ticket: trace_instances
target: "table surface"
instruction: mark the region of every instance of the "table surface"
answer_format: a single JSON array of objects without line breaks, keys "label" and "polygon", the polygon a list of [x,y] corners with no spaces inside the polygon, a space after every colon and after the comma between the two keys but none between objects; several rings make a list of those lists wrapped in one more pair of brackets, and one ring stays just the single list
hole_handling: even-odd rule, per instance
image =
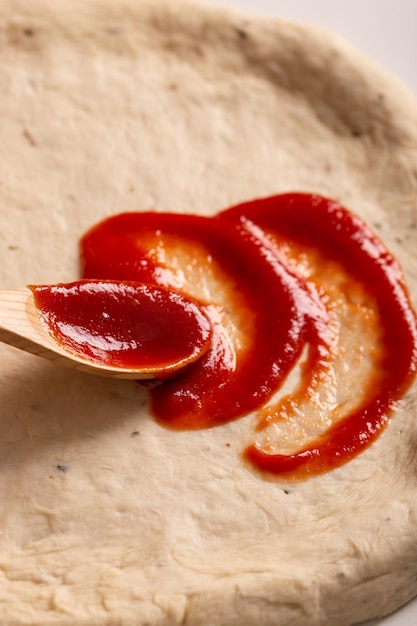
[{"label": "table surface", "polygon": [[[348,40],[364,53],[382,66],[392,74],[401,79],[417,97],[417,0],[352,0],[342,3],[335,0],[273,0],[205,0],[205,2],[244,10],[259,15],[289,19],[301,22],[318,24],[331,30]],[[417,599],[387,618],[366,622],[366,626],[411,626],[417,623]]]}]

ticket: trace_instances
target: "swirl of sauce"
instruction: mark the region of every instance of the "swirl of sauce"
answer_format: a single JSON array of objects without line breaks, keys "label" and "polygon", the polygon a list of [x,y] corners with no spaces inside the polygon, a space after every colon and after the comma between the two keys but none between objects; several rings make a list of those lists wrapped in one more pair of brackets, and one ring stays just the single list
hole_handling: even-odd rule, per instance
[{"label": "swirl of sauce", "polygon": [[212,217],[155,212],[125,213],[111,217],[92,228],[80,241],[84,278],[135,281],[174,289],[196,299],[212,323],[212,342],[206,353],[188,369],[150,389],[152,412],[156,419],[171,429],[198,429],[218,426],[254,411],[258,412],[254,441],[244,452],[245,458],[261,471],[296,479],[325,472],[348,461],[375,440],[415,376],[417,360],[417,324],[400,267],[381,242],[361,220],[331,199],[294,192],[237,205]]}]

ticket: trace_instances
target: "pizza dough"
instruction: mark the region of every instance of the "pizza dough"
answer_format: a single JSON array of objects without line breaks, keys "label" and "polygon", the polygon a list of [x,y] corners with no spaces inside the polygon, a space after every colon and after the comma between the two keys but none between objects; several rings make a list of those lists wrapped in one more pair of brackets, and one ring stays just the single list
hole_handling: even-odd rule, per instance
[{"label": "pizza dough", "polygon": [[[3,0],[0,7],[0,200],[1,288],[68,281],[79,277],[77,240],[93,223],[117,212],[155,209],[210,215],[236,202],[290,190],[315,192],[338,199],[372,226],[403,265],[413,299],[417,300],[417,105],[405,89],[346,44],[317,28],[252,18],[183,1],[39,0]],[[346,626],[393,611],[417,593],[417,385],[413,386],[379,440],[355,460],[333,472],[300,483],[263,479],[241,461],[251,417],[208,431],[170,433],[148,416],[146,393],[132,383],[95,378],[52,365],[2,345],[0,388],[0,612],[2,625],[64,625],[219,626]]]}]

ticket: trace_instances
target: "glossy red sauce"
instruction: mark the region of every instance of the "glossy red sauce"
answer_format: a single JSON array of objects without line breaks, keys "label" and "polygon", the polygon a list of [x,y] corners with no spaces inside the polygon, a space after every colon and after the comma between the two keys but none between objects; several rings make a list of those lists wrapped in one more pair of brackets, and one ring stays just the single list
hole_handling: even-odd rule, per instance
[{"label": "glossy red sauce", "polygon": [[[228,284],[228,303],[217,301],[215,293],[202,289],[199,300],[213,326],[211,343],[207,352],[189,368],[150,391],[152,412],[158,420],[173,429],[209,428],[236,419],[252,411],[259,411],[258,431],[287,414],[293,420],[297,405],[312,398],[330,370],[338,349],[332,322],[334,313],[320,287],[320,268],[335,262],[349,283],[371,296],[376,309],[376,331],[381,338],[376,371],[371,376],[365,395],[354,410],[336,420],[316,438],[289,454],[272,453],[255,442],[246,449],[245,456],[254,466],[265,472],[298,478],[323,472],[343,464],[374,441],[415,375],[417,356],[416,320],[398,264],[378,239],[361,220],[333,201],[309,194],[286,194],[239,205],[212,217],[148,212],[117,215],[99,224],[86,234],[81,243],[84,278],[136,281],[177,288],[182,275],[184,292],[189,292],[197,264],[220,285]],[[277,406],[277,417],[264,419],[263,412],[298,361],[306,345],[308,350],[301,383],[292,394]],[[296,262],[289,263],[283,251],[284,245],[295,250],[319,255],[316,280],[305,279]],[[242,331],[238,341],[231,340],[228,324],[230,311],[234,312]],[[176,256],[178,250],[186,253],[187,263],[182,267]]]},{"label": "glossy red sauce", "polygon": [[209,320],[196,303],[183,295],[157,286],[127,282],[95,280],[84,280],[66,284],[31,287],[36,304],[45,323],[53,336],[64,348],[81,357],[108,366],[151,372],[164,376],[196,360],[208,349],[211,336],[211,326]]}]

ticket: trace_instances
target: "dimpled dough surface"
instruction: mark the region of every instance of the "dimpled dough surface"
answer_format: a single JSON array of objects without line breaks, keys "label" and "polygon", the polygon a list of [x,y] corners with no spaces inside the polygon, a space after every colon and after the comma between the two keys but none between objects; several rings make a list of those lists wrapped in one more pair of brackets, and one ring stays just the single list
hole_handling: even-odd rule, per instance
[{"label": "dimpled dough surface", "polygon": [[[362,216],[379,234],[403,265],[413,299],[417,297],[416,221],[417,203],[417,105],[403,87],[359,55],[353,48],[318,29],[244,16],[181,1],[3,0],[0,6],[0,287],[75,280],[79,275],[78,239],[93,223],[117,212],[156,209],[209,215],[240,201],[290,190],[311,191],[334,197]],[[393,610],[417,593],[417,463],[416,386],[412,387],[386,430],[371,448],[338,470],[298,483],[265,480],[244,464],[239,453],[247,443],[253,415],[213,430],[173,433],[156,424],[147,411],[147,396],[136,384],[81,375],[2,345],[0,391],[0,620],[3,625],[268,626],[346,626]]]}]

